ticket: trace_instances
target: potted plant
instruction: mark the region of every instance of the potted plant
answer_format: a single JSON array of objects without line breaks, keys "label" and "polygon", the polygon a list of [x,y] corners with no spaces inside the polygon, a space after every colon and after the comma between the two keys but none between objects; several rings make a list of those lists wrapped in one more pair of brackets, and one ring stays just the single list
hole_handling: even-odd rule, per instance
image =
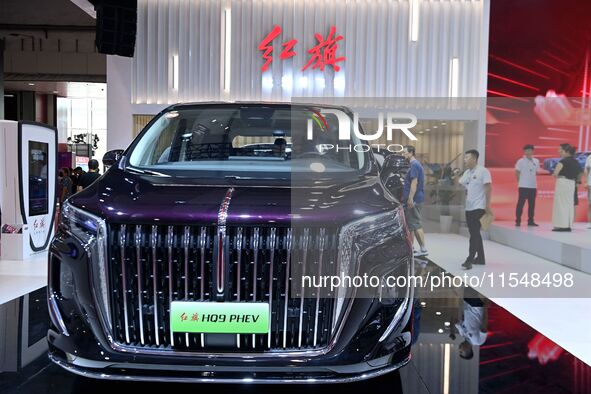
[{"label": "potted plant", "polygon": [[431,168],[433,173],[434,182],[430,183],[435,187],[431,191],[430,196],[433,200],[435,205],[440,207],[440,231],[446,233],[450,232],[453,220],[450,210],[450,205],[456,196],[457,190],[453,180],[451,167],[449,165],[441,166],[442,165],[434,166],[432,164]]},{"label": "potted plant", "polygon": [[438,183],[436,189],[432,192],[436,193],[436,203],[440,208],[440,231],[444,233],[449,233],[451,229],[453,218],[450,211],[450,205],[456,195],[456,191],[455,187],[453,183],[445,179],[441,179]]}]

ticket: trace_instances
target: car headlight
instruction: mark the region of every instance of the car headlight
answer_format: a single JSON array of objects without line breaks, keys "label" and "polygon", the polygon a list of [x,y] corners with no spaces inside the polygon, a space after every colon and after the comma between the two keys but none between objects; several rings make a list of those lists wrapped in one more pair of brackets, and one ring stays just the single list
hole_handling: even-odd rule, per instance
[{"label": "car headlight", "polygon": [[79,240],[81,244],[85,247],[93,243],[96,239],[98,235],[98,228],[100,219],[75,207],[67,201],[62,205],[60,226],[63,230]]},{"label": "car headlight", "polygon": [[[339,272],[351,276],[367,274],[384,278],[390,275],[411,275],[412,265],[412,254],[407,229],[405,225],[403,210],[399,208],[381,214],[369,216],[343,226],[339,236],[339,253],[338,258]],[[389,334],[393,329],[397,320],[401,317],[398,311],[406,308],[399,306],[396,300],[410,297],[410,291],[408,287],[403,288],[389,287],[369,290],[373,293],[358,296],[362,296],[379,298],[379,302],[385,307],[391,306],[396,308],[393,318],[384,335]],[[348,287],[342,286],[336,289],[336,311],[333,326],[335,326],[344,306],[346,297],[350,295]],[[392,245],[397,243],[403,247],[393,250]]]},{"label": "car headlight", "polygon": [[105,320],[107,327],[111,327],[108,299],[108,282],[106,254],[107,233],[105,221],[98,217],[73,206],[72,204],[67,201],[62,205],[60,225],[60,229],[73,237],[79,241],[88,256],[94,291],[99,308]]}]

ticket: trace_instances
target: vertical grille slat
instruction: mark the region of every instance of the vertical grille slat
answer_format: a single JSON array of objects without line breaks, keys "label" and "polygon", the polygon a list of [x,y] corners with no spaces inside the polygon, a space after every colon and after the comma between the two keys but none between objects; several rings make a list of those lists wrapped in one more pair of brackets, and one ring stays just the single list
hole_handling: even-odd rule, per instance
[{"label": "vertical grille slat", "polygon": [[[174,300],[173,295],[173,256],[174,234],[174,230],[173,226],[168,226],[167,233],[167,245],[168,251],[167,255],[168,259],[168,283],[169,281],[168,290],[168,302],[169,304]],[[174,345],[174,335],[171,327],[169,327],[170,342],[173,347]],[[166,322],[170,325],[171,322]]]},{"label": "vertical grille slat", "polygon": [[[189,300],[189,256],[190,234],[190,227],[185,225],[184,230],[183,238],[184,260],[184,300],[187,301]],[[185,333],[185,342],[187,349],[189,346],[189,333]]]},{"label": "vertical grille slat", "polygon": [[[199,245],[200,249],[200,279],[201,277],[200,286],[200,294],[199,301],[205,301],[205,249],[207,242],[207,230],[205,226],[201,226],[200,229]],[[205,348],[204,334],[200,334],[200,342],[201,348]]]},{"label": "vertical grille slat", "polygon": [[155,338],[156,346],[160,346],[159,321],[158,316],[159,312],[158,303],[158,283],[157,250],[157,243],[158,239],[157,226],[153,225],[151,228],[150,239],[150,243],[152,263],[152,268],[153,304],[154,326]]},{"label": "vertical grille slat", "polygon": [[126,343],[130,343],[129,323],[128,306],[127,297],[128,289],[128,285],[125,253],[126,249],[126,225],[122,225],[120,228],[120,254],[121,264],[123,295],[124,320],[125,338]]},{"label": "vertical grille slat", "polygon": [[267,338],[267,347],[271,349],[272,333],[271,328],[272,324],[273,314],[273,291],[274,283],[273,268],[275,264],[275,259],[276,237],[277,230],[274,227],[270,229],[269,240],[267,247],[270,251],[268,284],[269,292],[268,300],[269,306],[269,324]]},{"label": "vertical grille slat", "polygon": [[287,231],[285,246],[286,252],[286,263],[285,274],[284,293],[285,291],[284,300],[283,330],[283,340],[282,342],[284,350],[287,345],[287,331],[288,309],[289,302],[290,278],[291,259],[292,237],[292,230],[290,227]]},{"label": "vertical grille slat", "polygon": [[135,228],[135,243],[136,253],[137,287],[138,307],[139,329],[140,338],[140,342],[143,346],[145,343],[144,335],[143,312],[143,305],[142,301],[143,293],[143,274],[141,256],[141,252],[142,226],[138,224]]},{"label": "vertical grille slat", "polygon": [[[242,226],[226,225],[224,238],[225,270],[222,299],[217,291],[218,273],[216,266],[218,257],[219,227],[214,225],[142,225],[109,224],[109,254],[114,324],[113,335],[117,343],[136,348],[152,348],[162,350],[209,352],[214,351],[257,353],[320,349],[327,346],[334,333],[332,328],[334,300],[322,297],[316,289],[293,288],[292,269],[298,269],[298,275],[325,275],[336,266],[336,232],[323,228],[306,227],[298,228],[275,226]],[[173,333],[170,321],[170,304],[174,300],[209,302],[269,303],[269,324],[266,334],[229,334],[224,346],[217,339],[215,346],[207,333]]]},{"label": "vertical grille slat", "polygon": [[[302,251],[302,276],[306,275],[306,269],[308,252],[309,242],[309,229],[305,228],[302,235],[301,245]],[[303,316],[305,297],[304,290],[303,288],[298,290],[301,292],[300,299],[299,318],[298,341],[298,348],[302,347]]]},{"label": "vertical grille slat", "polygon": [[[239,302],[241,301],[241,276],[242,272],[241,268],[242,264],[242,259],[243,237],[243,231],[242,227],[238,227],[236,237],[236,286],[236,301]],[[236,333],[237,348],[239,349],[241,346],[241,335]]]},{"label": "vertical grille slat", "polygon": [[[253,272],[252,279],[253,287],[252,291],[253,291],[252,301],[255,302],[257,301],[257,282],[258,268],[259,246],[260,237],[259,234],[259,228],[255,226],[253,233],[252,241],[253,243]],[[256,334],[252,334],[252,348],[256,348]]]},{"label": "vertical grille slat", "polygon": [[[318,247],[319,251],[318,266],[318,276],[320,277],[322,274],[322,265],[323,261],[325,244],[326,240],[326,229],[322,228],[319,234],[319,243]],[[314,320],[313,343],[314,348],[317,344],[318,328],[318,324],[320,309],[320,291],[316,290],[315,318]]]}]

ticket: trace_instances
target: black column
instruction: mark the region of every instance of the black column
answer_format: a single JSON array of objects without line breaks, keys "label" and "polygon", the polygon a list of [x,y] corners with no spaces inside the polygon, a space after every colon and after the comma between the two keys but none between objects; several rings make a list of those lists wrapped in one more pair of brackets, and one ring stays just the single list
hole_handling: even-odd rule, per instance
[{"label": "black column", "polygon": [[5,114],[4,113],[4,58],[4,50],[5,46],[4,43],[4,39],[0,39],[0,119],[4,119]]}]

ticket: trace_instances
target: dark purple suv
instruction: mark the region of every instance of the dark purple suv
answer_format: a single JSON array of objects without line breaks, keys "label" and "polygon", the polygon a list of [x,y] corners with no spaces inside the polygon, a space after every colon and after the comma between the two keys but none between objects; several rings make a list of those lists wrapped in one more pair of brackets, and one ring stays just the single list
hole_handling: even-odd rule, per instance
[{"label": "dark purple suv", "polygon": [[51,325],[48,335],[50,360],[75,373],[96,378],[179,381],[289,383],[344,382],[373,377],[397,369],[410,360],[413,288],[385,281],[412,275],[412,252],[400,203],[385,185],[398,166],[387,159],[380,166],[365,141],[352,131],[348,140],[339,131],[338,113],[354,118],[347,108],[316,105],[253,103],[176,104],[159,113],[96,182],[64,203],[58,230],[50,248],[48,289]]}]

